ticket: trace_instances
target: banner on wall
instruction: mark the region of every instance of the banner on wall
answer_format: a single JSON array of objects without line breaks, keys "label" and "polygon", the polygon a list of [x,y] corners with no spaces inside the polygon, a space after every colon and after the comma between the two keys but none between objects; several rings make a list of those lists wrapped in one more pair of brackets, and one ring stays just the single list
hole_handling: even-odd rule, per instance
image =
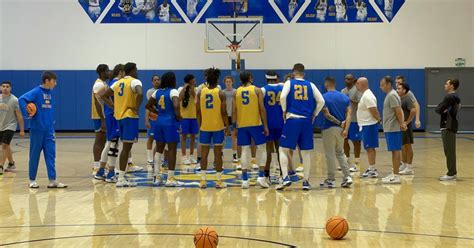
[{"label": "banner on wall", "polygon": [[303,14],[299,19],[298,22],[303,23],[365,23],[382,22],[382,20],[377,13],[374,8],[368,0],[317,0],[315,1],[311,1],[311,3]]},{"label": "banner on wall", "polygon": [[79,0],[79,2],[82,7],[94,24],[96,22],[110,2],[110,0]]},{"label": "banner on wall", "polygon": [[385,16],[389,22],[391,22],[402,6],[405,2],[405,0],[375,0],[376,5],[381,11]]},{"label": "banner on wall", "polygon": [[202,17],[199,21],[199,23],[205,23],[205,19],[210,18],[232,17],[234,13],[234,7],[240,17],[262,17],[264,23],[282,23],[281,19],[277,13],[268,0],[243,0],[239,3],[234,4],[232,3],[226,3],[221,0],[213,0],[209,8],[205,12]]},{"label": "banner on wall", "polygon": [[271,0],[269,1],[273,8],[278,12],[280,16],[284,21],[289,23],[297,21],[301,15],[305,10],[311,2],[311,0]]},{"label": "banner on wall", "polygon": [[116,0],[102,21],[102,23],[184,23],[185,21],[174,5],[168,0]]},{"label": "banner on wall", "polygon": [[211,0],[172,0],[172,2],[178,10],[187,20],[188,23],[194,23],[198,21],[202,15],[209,7],[213,1]]}]

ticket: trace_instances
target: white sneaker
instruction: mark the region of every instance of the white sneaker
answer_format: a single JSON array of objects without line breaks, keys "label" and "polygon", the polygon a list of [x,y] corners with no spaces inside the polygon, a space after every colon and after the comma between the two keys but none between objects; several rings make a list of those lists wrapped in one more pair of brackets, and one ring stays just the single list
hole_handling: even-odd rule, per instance
[{"label": "white sneaker", "polygon": [[242,187],[241,185],[242,189],[248,189],[250,187],[249,182],[249,180],[242,180]]},{"label": "white sneaker", "polygon": [[301,165],[297,167],[295,171],[298,172],[304,172],[304,168],[303,165]]},{"label": "white sneaker", "polygon": [[39,186],[36,181],[32,181],[31,183],[30,181],[29,188],[35,189],[39,188]]},{"label": "white sneaker", "polygon": [[116,184],[116,187],[136,187],[137,185],[137,183],[130,181],[125,178],[119,178]]},{"label": "white sneaker", "polygon": [[242,170],[242,166],[239,162],[236,166],[236,170]]},{"label": "white sneaker", "polygon": [[253,161],[252,159],[251,164],[253,170],[258,170],[259,168],[259,166],[254,159]]},{"label": "white sneaker", "polygon": [[401,184],[400,176],[398,175],[390,174],[386,177],[382,178],[382,183],[385,184]]},{"label": "white sneaker", "polygon": [[190,160],[189,158],[191,164],[197,164],[198,163],[196,159],[192,156],[190,156]]},{"label": "white sneaker", "polygon": [[155,186],[159,186],[162,182],[161,177],[160,175],[155,175],[154,177],[153,175],[153,180],[152,184]]},{"label": "white sneaker", "polygon": [[404,167],[406,168],[404,170],[400,170],[399,174],[402,175],[414,175],[414,170],[408,167]]},{"label": "white sneaker", "polygon": [[349,188],[350,186],[351,184],[352,186],[353,181],[351,176],[348,176],[344,178],[342,184],[341,182],[341,187],[345,188]]},{"label": "white sneaker", "polygon": [[147,172],[149,173],[153,173],[154,171],[154,162],[152,161],[147,161]]},{"label": "white sneaker", "polygon": [[182,186],[183,184],[184,183],[177,181],[173,176],[172,178],[168,178],[165,184],[165,187],[173,187]]},{"label": "white sneaker", "polygon": [[258,177],[257,180],[257,184],[262,188],[269,188],[269,185],[265,177]]},{"label": "white sneaker", "polygon": [[337,170],[342,170],[342,167],[338,165]]},{"label": "white sneaker", "polygon": [[404,170],[407,168],[407,165],[403,163],[402,162],[399,168],[399,171],[403,171]]},{"label": "white sneaker", "polygon": [[136,172],[143,171],[143,167],[138,166],[133,164],[134,163],[129,163],[127,167],[127,173],[131,173]]},{"label": "white sneaker", "polygon": [[190,159],[186,156],[185,156],[181,159],[183,159],[182,162],[183,165],[190,165],[191,163]]},{"label": "white sneaker", "polygon": [[354,164],[352,164],[349,168],[349,172],[357,172],[358,170],[357,166]]},{"label": "white sneaker", "polygon": [[438,178],[440,179],[438,180],[443,181],[455,181],[457,180],[457,176],[456,175],[452,176],[445,175]]}]

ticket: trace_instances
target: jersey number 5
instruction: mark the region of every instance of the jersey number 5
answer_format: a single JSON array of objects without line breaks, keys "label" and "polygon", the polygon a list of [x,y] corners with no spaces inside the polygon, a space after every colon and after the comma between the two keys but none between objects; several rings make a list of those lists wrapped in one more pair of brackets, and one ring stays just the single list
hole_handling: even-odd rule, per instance
[{"label": "jersey number 5", "polygon": [[294,85],[294,96],[295,100],[308,100],[307,90],[307,86],[299,85]]},{"label": "jersey number 5", "polygon": [[242,91],[241,95],[242,99],[242,104],[244,105],[248,105],[250,101],[249,96],[249,92],[247,91]]},{"label": "jersey number 5", "polygon": [[268,91],[267,95],[268,95],[270,99],[269,98],[268,105],[273,106],[277,104],[280,104],[279,98],[280,99],[281,92],[277,92],[279,93],[277,94],[276,95],[274,91]]},{"label": "jersey number 5", "polygon": [[123,96],[124,92],[124,83],[120,83],[119,86],[120,90],[118,94],[118,96]]},{"label": "jersey number 5", "polygon": [[213,107],[213,96],[209,94],[206,95],[206,100],[205,105],[207,109],[212,109]]},{"label": "jersey number 5", "polygon": [[164,95],[162,95],[159,100],[158,103],[158,104],[161,108],[162,109],[164,110],[165,108],[165,102]]}]

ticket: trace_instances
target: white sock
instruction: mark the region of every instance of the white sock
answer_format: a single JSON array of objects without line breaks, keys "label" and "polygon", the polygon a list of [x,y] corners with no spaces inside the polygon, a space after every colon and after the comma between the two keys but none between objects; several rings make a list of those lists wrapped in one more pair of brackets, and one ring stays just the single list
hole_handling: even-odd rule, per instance
[{"label": "white sock", "polygon": [[168,179],[173,178],[174,178],[174,172],[175,174],[174,170],[168,170]]},{"label": "white sock", "polygon": [[108,153],[110,146],[111,142],[109,141],[107,141],[105,145],[103,150],[102,150],[100,162],[102,163],[106,163],[108,158]]},{"label": "white sock", "polygon": [[216,175],[218,181],[221,181],[222,173],[223,172],[217,172]]},{"label": "white sock", "polygon": [[153,160],[153,150],[151,149],[147,149],[146,153],[147,155],[147,162],[152,162]]},{"label": "white sock", "polygon": [[114,170],[116,171],[117,178],[120,179],[124,179],[125,173],[126,172],[119,169]]},{"label": "white sock", "polygon": [[96,168],[96,169],[100,167],[100,161],[96,161],[98,162],[93,162],[93,167]]},{"label": "white sock", "polygon": [[206,170],[201,170],[201,180],[206,180]]},{"label": "white sock", "polygon": [[279,151],[280,161],[282,176],[284,178],[288,176],[288,170],[289,154],[289,150],[288,148],[284,148],[280,147]]},{"label": "white sock", "polygon": [[304,173],[304,180],[309,180],[311,165],[311,155],[310,150],[304,150],[306,151],[301,151],[303,159]]},{"label": "white sock", "polygon": [[154,165],[154,175],[156,176],[160,174],[161,168],[161,159],[163,155],[164,154],[160,153],[156,152],[155,156]]},{"label": "white sock", "polygon": [[259,164],[260,170],[264,170],[264,168],[266,160],[266,155],[265,144],[262,144],[257,146],[257,156],[258,160],[257,161],[256,159],[258,166]]},{"label": "white sock", "polygon": [[241,149],[242,149],[241,160],[242,170],[247,170],[249,167],[249,159],[248,159],[251,152],[250,150],[250,146],[242,146]]},{"label": "white sock", "polygon": [[360,162],[360,158],[355,158],[354,161],[355,163],[359,164]]},{"label": "white sock", "polygon": [[128,159],[128,163],[133,163],[133,161],[132,157],[129,157]]},{"label": "white sock", "polygon": [[374,170],[376,166],[375,164],[373,165],[369,165],[368,169],[370,170]]}]

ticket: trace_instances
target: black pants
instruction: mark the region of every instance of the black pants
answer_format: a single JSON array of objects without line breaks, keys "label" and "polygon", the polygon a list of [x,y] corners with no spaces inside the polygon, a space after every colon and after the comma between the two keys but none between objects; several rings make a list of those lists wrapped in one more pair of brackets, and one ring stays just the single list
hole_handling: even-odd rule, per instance
[{"label": "black pants", "polygon": [[456,164],[456,133],[450,130],[446,129],[442,131],[442,138],[444,151],[446,158],[447,166],[448,170],[447,174],[448,176],[452,176],[457,175]]}]

